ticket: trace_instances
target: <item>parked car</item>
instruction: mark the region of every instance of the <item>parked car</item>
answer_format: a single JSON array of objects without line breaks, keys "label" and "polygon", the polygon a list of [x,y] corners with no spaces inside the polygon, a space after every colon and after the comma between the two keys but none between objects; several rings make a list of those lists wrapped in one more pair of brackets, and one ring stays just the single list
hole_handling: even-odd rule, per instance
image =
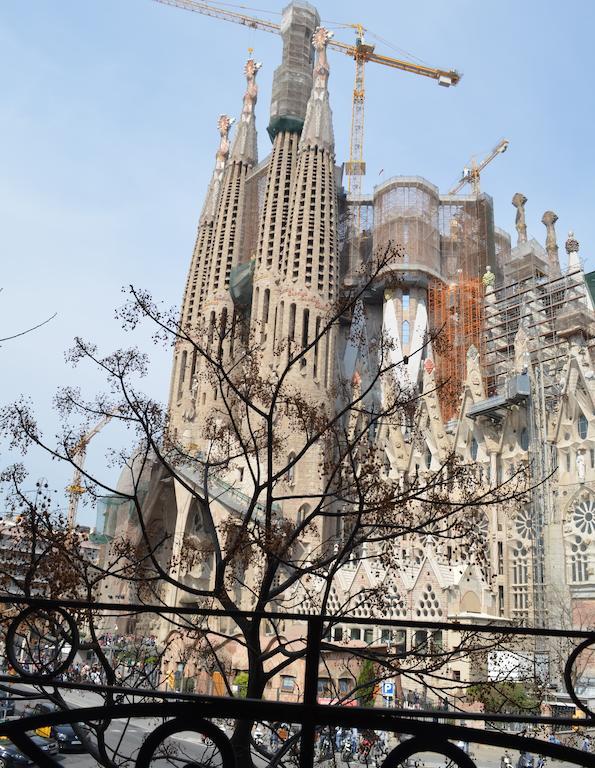
[{"label": "parked car", "polygon": [[0,738],[0,768],[20,768],[23,766],[29,766],[34,764],[34,761],[25,755],[14,745],[6,738]]},{"label": "parked car", "polygon": [[[19,768],[36,764],[35,761],[27,756],[7,738],[0,738],[0,768]],[[50,755],[58,754],[58,743],[53,739],[39,736],[33,733],[28,733],[32,740],[42,751]]]},{"label": "parked car", "polygon": [[[85,748],[79,735],[69,723],[52,727],[52,737],[57,741],[60,752],[84,752]],[[76,725],[80,728],[84,728],[81,723]]]},{"label": "parked car", "polygon": [[51,755],[56,755],[59,751],[58,742],[50,736],[42,736],[34,732],[28,732],[28,735],[37,746],[43,751]]}]

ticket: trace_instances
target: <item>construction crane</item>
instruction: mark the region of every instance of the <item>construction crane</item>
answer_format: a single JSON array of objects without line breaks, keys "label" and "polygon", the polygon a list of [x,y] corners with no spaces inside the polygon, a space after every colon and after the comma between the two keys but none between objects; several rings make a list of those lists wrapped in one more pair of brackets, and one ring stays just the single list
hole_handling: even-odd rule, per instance
[{"label": "construction crane", "polygon": [[456,186],[449,190],[448,194],[452,195],[456,194],[462,189],[465,184],[470,183],[473,188],[473,194],[480,194],[480,175],[484,168],[498,155],[503,153],[508,149],[509,141],[503,138],[493,149],[487,157],[478,165],[473,158],[470,167],[463,168],[463,173],[459,181]]},{"label": "construction crane", "polygon": [[[361,178],[365,175],[364,144],[365,63],[372,62],[433,79],[440,85],[447,87],[458,84],[461,76],[456,70],[442,70],[374,53],[374,46],[366,43],[364,38],[365,28],[360,24],[347,25],[356,31],[355,45],[329,39],[329,48],[339,51],[354,59],[355,63],[355,79],[353,93],[349,162],[344,166],[348,179],[348,195],[357,198],[361,193]],[[268,20],[253,17],[199,0],[155,0],[155,2],[192,11],[219,19],[241,24],[250,28],[280,34],[281,30],[280,25]],[[356,232],[359,232],[359,221],[356,222]],[[359,206],[355,206],[356,212],[359,217]]]},{"label": "construction crane", "polygon": [[117,411],[112,413],[106,414],[95,426],[80,439],[71,456],[71,460],[78,459],[78,466],[76,466],[71,485],[67,486],[66,490],[70,496],[68,506],[68,528],[72,530],[75,526],[79,501],[81,496],[86,490],[82,485],[82,472],[86,456],[87,447],[91,439],[116,415]]}]

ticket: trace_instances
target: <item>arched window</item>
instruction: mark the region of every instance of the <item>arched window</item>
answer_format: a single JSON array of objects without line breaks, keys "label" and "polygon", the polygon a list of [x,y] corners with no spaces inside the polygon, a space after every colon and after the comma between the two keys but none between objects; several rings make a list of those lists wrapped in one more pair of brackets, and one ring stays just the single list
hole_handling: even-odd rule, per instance
[{"label": "arched window", "polygon": [[297,515],[297,525],[301,525],[309,514],[310,512],[310,507],[308,504],[304,504],[299,507]]},{"label": "arched window", "polygon": [[471,458],[473,461],[477,460],[478,452],[478,443],[475,437],[473,437],[471,441],[470,448],[470,454]]},{"label": "arched window", "polygon": [[513,540],[510,544],[511,567],[510,572],[510,589],[512,608],[512,614],[513,618],[527,618],[529,606],[529,553],[527,548],[521,541]]},{"label": "arched window", "polygon": [[293,485],[295,482],[295,465],[291,463],[295,460],[295,455],[293,452],[288,455],[287,464],[291,466],[288,466],[286,474],[286,479],[289,485]]},{"label": "arched window", "polygon": [[590,581],[591,575],[591,561],[593,554],[591,541],[595,532],[595,500],[589,494],[583,494],[574,504],[570,510],[565,528],[566,536],[566,547],[567,569],[569,581],[573,583],[585,583]]},{"label": "arched window", "polygon": [[529,445],[529,436],[527,428],[522,428],[520,435],[520,446],[523,451],[528,451]]},{"label": "arched window", "polygon": [[588,432],[588,421],[584,414],[580,413],[578,420],[578,432],[581,439],[586,439]]},{"label": "arched window", "polygon": [[409,344],[410,338],[410,326],[409,321],[405,320],[402,324],[402,342],[404,345]]}]

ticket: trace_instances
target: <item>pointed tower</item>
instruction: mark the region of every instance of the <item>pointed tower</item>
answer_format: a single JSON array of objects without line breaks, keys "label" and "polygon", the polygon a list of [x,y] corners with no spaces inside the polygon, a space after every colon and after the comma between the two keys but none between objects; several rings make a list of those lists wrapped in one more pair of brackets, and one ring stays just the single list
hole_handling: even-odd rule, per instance
[{"label": "pointed tower", "polygon": [[235,327],[234,305],[229,290],[231,270],[239,264],[241,236],[241,226],[245,202],[245,181],[247,173],[257,162],[257,135],[255,121],[255,107],[257,99],[256,75],[261,66],[253,59],[249,59],[245,66],[247,84],[240,121],[223,175],[214,226],[210,261],[211,267],[207,283],[204,316],[209,325],[208,335],[210,344],[219,338],[220,354],[229,352],[234,348],[230,330]]},{"label": "pointed tower", "polygon": [[[204,316],[204,305],[211,263],[210,259],[215,228],[215,221],[223,174],[229,153],[229,131],[233,120],[226,115],[220,115],[217,123],[220,136],[220,142],[216,154],[216,162],[199,221],[198,231],[185,290],[182,305],[181,322],[184,329],[190,333],[195,331]],[[193,385],[196,363],[192,358],[190,351],[181,344],[176,347],[170,387],[169,407],[171,426],[175,432],[179,433],[183,424],[183,414],[188,411],[189,405],[188,401]]]},{"label": "pointed tower", "polygon": [[[309,99],[298,150],[290,198],[287,232],[276,288],[279,301],[270,310],[274,337],[287,341],[287,352],[268,358],[270,365],[284,364],[287,354],[294,356],[304,347],[311,344],[320,331],[336,296],[338,275],[335,161],[331,110],[329,105],[327,45],[331,33],[319,27],[312,36],[316,55],[313,88]],[[336,406],[333,391],[335,365],[333,336],[326,334],[291,370],[287,382],[298,392],[308,395],[311,402],[330,410]],[[294,467],[295,487],[287,488],[295,496],[284,501],[283,512],[299,519],[303,511],[303,499],[295,489],[302,488],[313,494],[325,492],[327,478],[320,472],[324,464],[322,441],[308,450]],[[303,452],[304,434],[288,427],[284,440],[286,459]],[[337,534],[336,521],[325,518],[317,535],[323,546],[330,545]],[[268,343],[263,358],[266,363],[269,349]]]},{"label": "pointed tower", "polygon": [[289,221],[291,196],[296,166],[299,137],[303,127],[308,100],[312,89],[312,72],[313,60],[311,42],[312,36],[319,23],[318,11],[307,3],[297,1],[284,8],[281,27],[283,40],[283,57],[281,65],[274,72],[270,118],[268,129],[273,145],[268,167],[267,182],[258,243],[252,305],[253,327],[260,333],[266,357],[272,355],[276,326],[276,307],[279,297],[279,281]]},{"label": "pointed tower", "polygon": [[[309,100],[299,147],[295,177],[292,190],[288,234],[284,250],[280,281],[283,298],[278,307],[277,328],[283,328],[294,350],[306,346],[319,330],[330,307],[336,297],[338,276],[337,221],[337,204],[333,128],[328,89],[329,69],[327,55],[327,44],[331,35],[325,28],[318,28],[312,38],[316,55],[313,89]],[[331,339],[327,336],[302,362],[301,374],[310,389],[326,391],[331,381],[334,369]]]},{"label": "pointed tower", "polygon": [[[227,141],[218,181],[216,200],[209,198],[209,212],[210,234],[201,274],[199,304],[202,323],[203,343],[213,354],[226,357],[232,354],[236,321],[233,302],[229,292],[230,273],[238,264],[244,203],[245,179],[248,172],[257,162],[257,137],[255,121],[255,107],[257,99],[256,75],[261,65],[250,58],[244,68],[247,83],[239,125],[229,153]],[[175,394],[181,393],[181,430],[178,424],[178,432],[186,444],[197,445],[201,442],[199,432],[207,413],[211,413],[218,394],[200,368],[200,361],[192,358],[186,388],[180,383]],[[228,119],[228,129],[232,122]]]}]

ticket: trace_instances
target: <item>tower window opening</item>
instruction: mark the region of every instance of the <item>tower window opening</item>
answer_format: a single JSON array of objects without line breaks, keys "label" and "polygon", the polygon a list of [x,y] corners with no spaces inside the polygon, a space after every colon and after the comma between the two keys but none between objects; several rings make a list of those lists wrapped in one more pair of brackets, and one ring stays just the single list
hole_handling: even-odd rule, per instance
[{"label": "tower window opening", "polygon": [[306,348],[308,344],[309,327],[309,312],[308,308],[303,310],[302,331],[302,338],[301,340],[302,348]]},{"label": "tower window opening", "polygon": [[291,303],[289,310],[288,337],[288,341],[293,341],[295,337],[295,327],[296,311],[296,307],[295,303]]},{"label": "tower window opening", "polygon": [[317,316],[315,326],[315,343],[314,350],[313,371],[313,375],[316,380],[318,373],[318,363],[319,347],[320,325],[321,324],[320,317]]},{"label": "tower window opening", "polygon": [[182,396],[184,383],[187,363],[187,352],[188,351],[184,350],[181,356],[180,371],[179,375],[177,395],[179,400]]},{"label": "tower window opening", "polygon": [[587,438],[588,430],[588,421],[584,414],[580,413],[578,420],[578,431],[579,437],[583,440]]},{"label": "tower window opening", "polygon": [[211,311],[210,315],[208,335],[208,349],[210,349],[213,341],[215,328],[215,311]]},{"label": "tower window opening", "polygon": [[402,342],[404,345],[408,345],[410,341],[410,325],[408,320],[404,320],[402,324]]},{"label": "tower window opening", "polygon": [[403,317],[409,314],[410,300],[409,291],[403,291],[402,298],[402,309]]},{"label": "tower window opening", "polygon": [[219,329],[219,335],[218,356],[221,360],[223,353],[223,345],[227,330],[227,316],[228,312],[227,307],[223,307],[221,315]]}]

